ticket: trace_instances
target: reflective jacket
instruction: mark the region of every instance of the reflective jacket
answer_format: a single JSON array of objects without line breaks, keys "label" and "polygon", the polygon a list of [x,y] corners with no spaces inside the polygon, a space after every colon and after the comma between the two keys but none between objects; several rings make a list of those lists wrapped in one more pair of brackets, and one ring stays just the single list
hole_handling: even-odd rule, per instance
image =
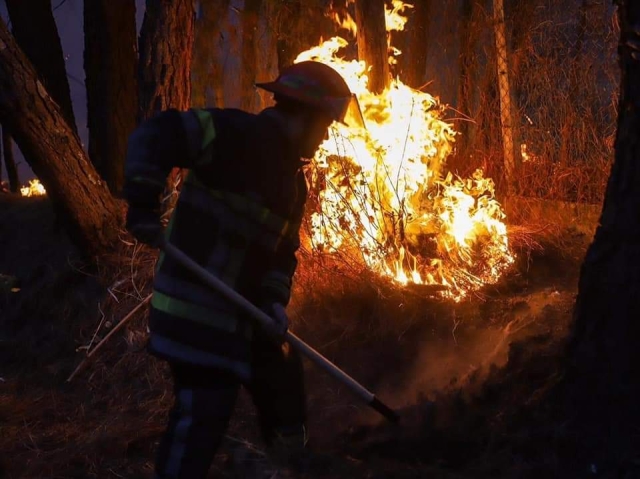
[{"label": "reflective jacket", "polygon": [[[295,155],[279,118],[271,108],[256,115],[233,109],[194,109],[187,112],[169,110],[142,124],[130,137],[125,173],[125,195],[131,207],[158,210],[160,195],[172,167],[189,168],[174,211],[166,230],[167,239],[224,282],[259,307],[279,302],[286,306],[289,301],[292,278],[297,265],[295,254],[299,246],[299,230],[307,194],[307,188],[300,158]],[[157,265],[150,311],[150,351],[157,356],[170,360],[226,369],[246,380],[250,377],[250,342],[253,332],[252,323],[231,304],[170,258],[161,253]]]}]

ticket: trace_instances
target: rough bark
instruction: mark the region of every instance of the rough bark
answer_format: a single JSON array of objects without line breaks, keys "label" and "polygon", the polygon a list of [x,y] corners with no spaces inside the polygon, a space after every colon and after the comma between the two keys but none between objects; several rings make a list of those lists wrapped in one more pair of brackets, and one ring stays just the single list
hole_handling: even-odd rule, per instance
[{"label": "rough bark", "polygon": [[194,37],[194,0],[146,0],[146,10],[140,35],[139,82],[139,101],[140,105],[138,117],[140,121],[168,108],[189,109],[191,102],[191,88],[190,75]]},{"label": "rough bark", "polygon": [[[268,9],[267,13],[272,29],[276,35],[278,62],[278,69],[280,70],[294,63],[295,58],[302,52],[319,43],[320,38],[323,32],[326,39],[332,30],[335,26],[332,20],[324,14],[326,6],[322,0],[293,0],[284,2],[280,0],[271,0],[267,2]],[[331,10],[335,10],[334,4]]]},{"label": "rough bark", "polygon": [[[582,266],[574,315],[575,322],[569,350],[572,366],[567,377],[567,387],[581,398],[575,405],[579,424],[588,424],[594,443],[594,455],[599,454],[599,441],[608,441],[607,450],[619,450],[623,455],[634,442],[640,427],[640,416],[636,401],[640,392],[640,349],[637,344],[640,337],[640,248],[640,121],[640,1],[620,2],[619,17],[621,28],[621,39],[619,53],[621,68],[621,88],[614,161],[608,183],[599,225]],[[584,397],[584,391],[589,391],[588,397]],[[600,458],[594,457],[594,464]]]},{"label": "rough bark", "polygon": [[494,18],[494,31],[496,47],[496,57],[498,76],[498,83],[500,99],[500,107],[505,174],[508,192],[512,193],[515,187],[516,161],[514,134],[514,122],[511,98],[510,76],[507,45],[506,38],[503,0],[493,0]]},{"label": "rough bark", "polygon": [[56,24],[54,19],[50,0],[6,0],[7,8],[12,25],[12,32],[19,46],[36,70],[42,82],[54,101],[60,106],[63,116],[73,131],[78,132],[73,111],[69,85],[67,77],[64,56]]},{"label": "rough bark", "polygon": [[[4,158],[5,167],[7,172],[7,179],[9,183],[9,190],[14,193],[18,193],[20,190],[19,178],[13,152],[13,147],[11,134],[6,127],[2,127],[2,139],[0,147],[0,158]],[[0,163],[0,170],[1,168],[1,161]]]},{"label": "rough bark", "polygon": [[137,55],[137,38],[135,18],[135,0],[121,0],[117,2],[106,0],[84,0],[84,27],[85,39],[84,64],[86,79],[89,139],[88,147],[89,157],[113,194],[120,194],[124,179],[124,163],[128,137],[135,127],[137,111],[137,84],[136,77]]},{"label": "rough bark", "polygon": [[[474,0],[462,0],[459,28],[460,37],[459,72],[460,76],[457,108],[463,114],[469,116],[473,120],[477,118],[479,97],[478,91],[479,73],[479,66],[476,50],[478,40],[477,35],[477,29],[474,25],[477,15],[478,3]],[[476,121],[463,121],[458,124],[458,130],[461,134],[461,138],[457,140],[459,153],[462,157],[466,157],[470,147],[474,144],[477,127]]]},{"label": "rough bark", "polygon": [[[191,72],[192,56],[195,32],[195,0],[146,0],[146,9],[140,36],[138,75],[139,87],[139,103],[138,122],[150,118],[161,111],[172,108],[186,111],[191,105]],[[176,192],[180,187],[183,178],[178,169],[174,169],[167,180],[167,186],[172,198],[165,205],[165,209],[171,209],[177,198]]]},{"label": "rough bark", "polygon": [[[278,63],[278,68],[280,71],[284,68],[294,63],[295,57],[307,48],[298,49],[295,45],[292,38],[285,33],[287,28],[285,23],[289,23],[290,19],[299,19],[302,13],[302,5],[298,0],[289,4],[280,1],[280,10],[278,13],[278,36],[277,41]],[[286,13],[285,9],[289,10]],[[306,29],[308,32],[310,29]]]},{"label": "rough bark", "polygon": [[385,19],[385,0],[355,0],[355,19],[357,26],[358,58],[365,61],[370,68],[368,76],[369,80],[368,84],[369,90],[375,93],[380,93],[389,85],[390,81],[388,58],[388,42]]},{"label": "rough bark", "polygon": [[400,48],[403,53],[399,56],[397,69],[401,80],[410,87],[417,89],[423,86],[426,72],[427,58],[430,29],[430,23],[433,0],[417,0],[413,2],[414,8],[407,11],[408,15],[408,19],[404,31],[397,35],[400,39]]},{"label": "rough bark", "polygon": [[242,93],[241,100],[241,108],[248,111],[255,111],[256,95],[254,84],[256,80],[257,64],[257,53],[259,48],[257,34],[259,19],[259,15],[262,5],[262,0],[245,0],[244,7],[241,16],[242,40],[241,63],[242,72],[240,80],[240,88]]},{"label": "rough bark", "polygon": [[78,136],[64,119],[60,107],[54,102],[37,76],[36,72],[9,32],[4,22],[0,20],[0,123],[9,128],[26,159],[45,187],[63,223],[67,228],[71,238],[86,255],[100,254],[111,250],[117,241],[121,218],[114,199],[86,156]]},{"label": "rough bark", "polygon": [[559,127],[561,138],[559,156],[559,160],[560,164],[566,167],[570,165],[573,158],[576,145],[576,139],[574,135],[576,121],[580,120],[575,116],[583,114],[583,108],[588,108],[587,105],[583,87],[584,79],[584,55],[583,46],[587,30],[587,14],[590,7],[587,0],[583,0],[578,10],[578,19],[576,31],[576,38],[571,55],[574,60],[569,62],[568,69],[569,85],[567,102],[573,107],[570,109],[576,112],[573,114],[568,114],[562,119],[562,123]]},{"label": "rough bark", "polygon": [[224,77],[222,47],[222,29],[228,18],[230,0],[200,0],[199,9],[196,16],[191,76],[192,89],[191,94],[191,104],[195,107],[224,107]]}]

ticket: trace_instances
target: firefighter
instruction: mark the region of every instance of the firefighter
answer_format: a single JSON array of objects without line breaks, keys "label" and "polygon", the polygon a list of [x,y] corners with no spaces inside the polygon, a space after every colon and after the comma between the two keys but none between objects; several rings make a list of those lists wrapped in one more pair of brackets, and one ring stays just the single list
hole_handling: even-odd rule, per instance
[{"label": "firefighter", "polygon": [[[342,77],[332,67],[308,60],[285,68],[275,81],[255,85],[274,94],[275,105],[253,114],[236,109],[213,109],[167,110],[141,124],[130,136],[125,171],[125,196],[128,202],[127,228],[140,242],[159,247],[162,236],[272,317],[281,336],[288,330],[286,307],[289,302],[292,278],[297,265],[295,254],[299,246],[299,231],[308,189],[302,167],[314,155],[333,121],[344,121],[347,110],[355,99]],[[201,283],[198,278],[161,252],[157,263],[149,319],[149,352],[169,363],[173,379],[175,402],[157,453],[155,478],[205,478],[226,429],[241,385],[252,394],[263,439],[276,462],[284,462],[302,451],[305,444],[305,400],[302,363],[297,353],[257,328],[227,300]],[[161,224],[160,200],[168,175],[174,166],[189,170],[166,230]]]}]

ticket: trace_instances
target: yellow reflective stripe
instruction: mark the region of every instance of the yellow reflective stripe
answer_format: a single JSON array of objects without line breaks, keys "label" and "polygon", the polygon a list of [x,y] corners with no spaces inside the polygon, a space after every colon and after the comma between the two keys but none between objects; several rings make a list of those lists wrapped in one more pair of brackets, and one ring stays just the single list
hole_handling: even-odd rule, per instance
[{"label": "yellow reflective stripe", "polygon": [[238,321],[235,315],[219,312],[203,306],[192,303],[169,296],[154,290],[151,305],[155,308],[168,314],[231,333],[236,333],[238,330]]},{"label": "yellow reflective stripe", "polygon": [[184,182],[204,190],[213,197],[224,201],[234,209],[242,213],[248,214],[257,222],[265,225],[271,230],[278,233],[281,237],[290,236],[298,231],[300,222],[292,223],[273,213],[268,209],[242,196],[232,193],[208,188],[197,178],[195,174],[190,174]]},{"label": "yellow reflective stripe", "polygon": [[129,177],[129,181],[137,183],[150,185],[162,188],[163,190],[165,187],[165,183],[151,177],[143,176],[135,176],[130,178]]},{"label": "yellow reflective stripe", "polygon": [[206,110],[200,109],[193,109],[193,111],[197,117],[201,125],[203,134],[202,137],[201,149],[201,153],[205,151],[208,146],[213,142],[216,137],[216,133],[211,113]]}]

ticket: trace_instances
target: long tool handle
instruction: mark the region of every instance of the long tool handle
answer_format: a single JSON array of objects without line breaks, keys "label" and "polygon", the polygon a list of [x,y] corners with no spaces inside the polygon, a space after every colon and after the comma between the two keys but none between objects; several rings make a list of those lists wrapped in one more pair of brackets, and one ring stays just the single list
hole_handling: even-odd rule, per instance
[{"label": "long tool handle", "polygon": [[[289,330],[284,337],[289,344],[326,372],[344,384],[357,396],[391,422],[397,422],[399,418],[398,414],[378,399],[375,395]],[[204,268],[182,251],[166,241],[161,245],[166,253],[198,277],[206,284],[224,296],[253,317],[267,332],[274,331],[274,326],[272,318]]]}]

